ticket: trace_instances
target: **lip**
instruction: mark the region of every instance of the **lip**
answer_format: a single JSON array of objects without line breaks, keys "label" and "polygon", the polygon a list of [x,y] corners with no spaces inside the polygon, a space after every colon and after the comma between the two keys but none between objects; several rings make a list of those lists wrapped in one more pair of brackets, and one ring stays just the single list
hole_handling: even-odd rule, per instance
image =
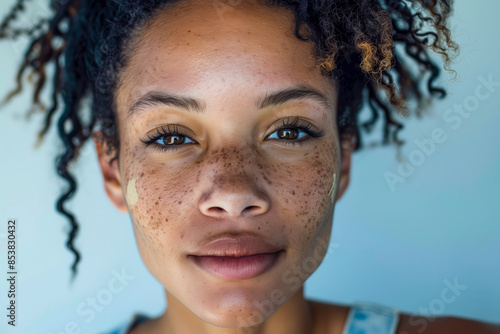
[{"label": "lip", "polygon": [[219,278],[233,280],[238,280],[249,279],[261,275],[273,267],[279,260],[284,251],[280,251],[273,253],[268,253],[239,257],[211,256],[189,256],[195,264],[202,269]]},{"label": "lip", "polygon": [[275,244],[273,244],[262,239],[249,235],[245,235],[237,237],[226,236],[220,237],[199,248],[190,255],[199,256],[235,257],[240,257],[261,254],[275,253],[283,249],[283,248]]},{"label": "lip", "polygon": [[235,280],[249,279],[262,274],[269,270],[281,259],[285,252],[283,248],[265,241],[259,238],[247,235],[238,237],[222,237],[210,242],[201,248],[197,252],[187,255],[189,259],[200,268],[218,278]]}]

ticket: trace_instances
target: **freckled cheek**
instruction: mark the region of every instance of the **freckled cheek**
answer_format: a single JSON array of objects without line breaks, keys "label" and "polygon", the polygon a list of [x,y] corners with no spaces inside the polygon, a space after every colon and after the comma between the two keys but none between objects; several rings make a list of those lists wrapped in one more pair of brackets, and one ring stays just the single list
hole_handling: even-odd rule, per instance
[{"label": "freckled cheek", "polygon": [[276,192],[276,197],[275,201],[284,223],[284,226],[288,228],[291,235],[296,237],[300,243],[307,242],[308,239],[312,239],[314,234],[322,223],[324,223],[327,212],[332,204],[329,194],[332,184],[333,172],[336,167],[334,153],[329,154],[325,154],[322,150],[323,154],[311,152],[313,159],[300,164],[280,165],[275,174],[269,178],[276,181],[272,185]]},{"label": "freckled cheek", "polygon": [[283,190],[283,198],[287,198],[289,203],[287,207],[292,209],[293,218],[302,221],[304,227],[313,227],[309,225],[318,222],[328,209],[329,201],[328,192],[331,185],[328,181],[332,178],[325,172],[318,173],[312,167],[302,176],[291,178],[284,182],[285,186]]},{"label": "freckled cheek", "polygon": [[136,187],[139,199],[136,205],[134,205],[131,211],[143,233],[148,234],[169,233],[173,231],[182,219],[182,213],[189,212],[188,208],[192,202],[191,194],[193,193],[193,187],[195,183],[196,175],[191,175],[187,170],[180,171],[173,168],[169,168],[161,163],[156,166],[150,163],[135,168],[137,175]]}]

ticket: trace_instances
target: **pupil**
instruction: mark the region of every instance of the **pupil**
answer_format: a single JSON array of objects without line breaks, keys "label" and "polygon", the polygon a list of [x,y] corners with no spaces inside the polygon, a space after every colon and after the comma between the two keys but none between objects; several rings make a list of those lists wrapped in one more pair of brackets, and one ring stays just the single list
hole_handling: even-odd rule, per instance
[{"label": "pupil", "polygon": [[285,139],[296,139],[298,135],[298,131],[297,130],[287,129],[281,129],[283,130],[279,130],[278,135],[280,138]]}]

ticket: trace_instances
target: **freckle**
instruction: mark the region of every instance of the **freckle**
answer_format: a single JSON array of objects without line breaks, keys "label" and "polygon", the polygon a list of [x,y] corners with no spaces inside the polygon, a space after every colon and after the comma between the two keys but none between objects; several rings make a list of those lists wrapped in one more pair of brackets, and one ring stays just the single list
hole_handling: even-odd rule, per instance
[{"label": "freckle", "polygon": [[267,175],[263,175],[264,180],[270,185],[272,185],[272,181],[269,180],[266,176]]},{"label": "freckle", "polygon": [[158,205],[158,201],[157,202],[156,200],[155,205]]},{"label": "freckle", "polygon": [[144,176],[144,172],[141,172],[140,177],[143,177]]},{"label": "freckle", "polygon": [[182,201],[178,201],[178,204],[182,204]]},{"label": "freckle", "polygon": [[168,222],[168,218],[165,218],[165,222]]}]

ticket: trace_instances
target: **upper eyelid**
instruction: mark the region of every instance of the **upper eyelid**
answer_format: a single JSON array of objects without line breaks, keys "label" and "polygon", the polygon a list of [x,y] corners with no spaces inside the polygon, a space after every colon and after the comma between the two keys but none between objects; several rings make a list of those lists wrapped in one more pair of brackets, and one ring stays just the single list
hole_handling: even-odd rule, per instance
[{"label": "upper eyelid", "polygon": [[277,124],[273,126],[273,132],[274,132],[281,129],[292,128],[309,128],[313,127],[311,123],[304,121],[299,120],[297,121],[291,121],[291,123],[289,124],[284,124],[282,123],[286,120],[279,120],[281,121]]},{"label": "upper eyelid", "polygon": [[[162,136],[174,134],[180,135],[188,137],[192,139],[195,135],[192,131],[176,124],[166,124],[168,125],[164,125],[157,127],[150,132],[145,135],[149,139],[155,138],[157,139]],[[172,127],[173,129],[170,128]]]},{"label": "upper eyelid", "polygon": [[[309,135],[314,134],[320,137],[325,135],[325,131],[321,129],[309,121],[301,118],[297,116],[288,117],[281,119],[272,125],[273,132],[270,133],[266,138],[277,130],[289,128],[295,128],[300,129]],[[285,122],[289,122],[289,124],[282,124]]]}]

